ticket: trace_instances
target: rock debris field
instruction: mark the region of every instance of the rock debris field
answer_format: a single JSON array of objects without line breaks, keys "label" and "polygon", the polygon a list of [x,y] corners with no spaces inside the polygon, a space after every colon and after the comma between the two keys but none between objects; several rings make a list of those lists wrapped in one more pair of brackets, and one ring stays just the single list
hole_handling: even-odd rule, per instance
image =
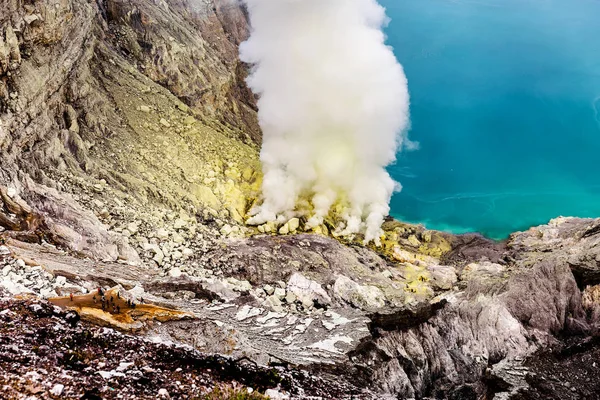
[{"label": "rock debris field", "polygon": [[335,388],[331,387],[329,393],[316,381],[299,372],[292,373],[274,368],[260,368],[251,362],[201,354],[189,347],[131,336],[112,329],[95,326],[82,322],[76,312],[64,310],[46,301],[33,298],[14,299],[6,296],[6,291],[0,293],[0,399],[140,399],[175,398],[220,399],[218,393],[235,393],[247,395],[247,399],[264,398],[257,391],[265,392],[273,398],[287,398],[285,392],[297,392],[297,381],[306,387],[313,386],[304,395],[335,395]]}]

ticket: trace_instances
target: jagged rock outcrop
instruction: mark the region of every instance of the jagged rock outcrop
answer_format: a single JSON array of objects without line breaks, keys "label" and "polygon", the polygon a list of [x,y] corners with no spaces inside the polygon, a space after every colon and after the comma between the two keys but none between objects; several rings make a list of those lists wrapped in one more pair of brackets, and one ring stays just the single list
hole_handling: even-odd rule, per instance
[{"label": "jagged rock outcrop", "polygon": [[[592,288],[587,288],[584,302],[571,266],[564,260],[594,260],[600,235],[585,235],[598,220],[558,219],[548,225],[514,235],[503,247],[488,241],[506,261],[492,262],[485,257],[468,258],[444,268],[458,273],[451,288],[442,289],[427,266],[415,275],[416,265],[385,260],[368,248],[345,246],[332,239],[311,235],[282,237],[266,236],[247,239],[224,239],[211,251],[201,252],[187,262],[186,273],[160,278],[159,272],[143,265],[126,269],[121,264],[84,262],[59,251],[42,250],[35,244],[6,243],[14,256],[76,283],[73,291],[90,290],[103,285],[120,285],[148,301],[195,315],[192,319],[172,321],[148,328],[147,334],[185,343],[207,352],[249,358],[262,365],[283,365],[300,367],[325,379],[345,383],[348,398],[383,398],[391,395],[403,398],[509,398],[527,390],[529,376],[535,376],[527,361],[539,351],[560,346],[566,336],[595,336],[599,325]],[[354,291],[351,296],[339,288],[342,284]],[[592,279],[596,272],[590,269],[584,279]],[[435,263],[430,266],[435,272],[442,267]]]}]

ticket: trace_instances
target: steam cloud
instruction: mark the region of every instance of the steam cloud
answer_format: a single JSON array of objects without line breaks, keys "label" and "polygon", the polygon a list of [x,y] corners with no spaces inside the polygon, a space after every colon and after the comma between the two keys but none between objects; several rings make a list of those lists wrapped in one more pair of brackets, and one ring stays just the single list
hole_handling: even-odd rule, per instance
[{"label": "steam cloud", "polygon": [[293,216],[302,215],[308,217],[306,228],[317,227],[333,211],[341,221],[337,233],[342,235],[364,232],[366,241],[379,241],[383,220],[389,212],[389,202],[394,191],[402,187],[388,175],[385,167],[394,162],[398,147],[409,144],[404,133],[408,124],[409,95],[404,71],[385,41],[382,29],[387,22],[385,11],[375,0],[246,0],[252,27],[251,37],[240,47],[240,59],[254,66],[247,83],[259,97],[259,120],[264,134],[261,154],[264,176],[262,205],[255,209],[247,224],[256,225],[271,221],[283,223]]}]

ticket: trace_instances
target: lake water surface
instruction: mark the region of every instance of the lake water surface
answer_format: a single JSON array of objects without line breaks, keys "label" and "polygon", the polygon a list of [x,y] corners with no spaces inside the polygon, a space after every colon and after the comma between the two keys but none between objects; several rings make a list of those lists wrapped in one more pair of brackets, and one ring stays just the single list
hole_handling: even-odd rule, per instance
[{"label": "lake water surface", "polygon": [[410,137],[420,143],[419,151],[402,152],[390,172],[405,188],[392,199],[392,214],[401,220],[423,223],[429,228],[456,232],[477,231],[494,238],[504,238],[511,232],[544,223],[556,216],[600,217],[600,0],[478,0],[466,1],[434,0],[379,0],[387,9],[391,22],[387,30],[388,40],[405,69],[409,81],[412,126]]}]

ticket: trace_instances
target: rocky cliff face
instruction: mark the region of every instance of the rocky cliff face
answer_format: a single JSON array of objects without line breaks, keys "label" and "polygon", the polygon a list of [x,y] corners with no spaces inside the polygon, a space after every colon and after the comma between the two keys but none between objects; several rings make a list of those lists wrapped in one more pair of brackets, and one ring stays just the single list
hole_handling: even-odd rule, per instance
[{"label": "rocky cliff face", "polygon": [[[244,85],[245,68],[237,61],[236,49],[247,30],[243,10],[228,3],[217,2],[212,6],[183,2],[124,2],[42,1],[29,4],[4,0],[0,5],[2,38],[0,42],[0,149],[3,161],[0,167],[0,177],[5,186],[47,216],[47,222],[64,243],[75,250],[87,250],[102,258],[127,258],[132,254],[126,243],[109,236],[96,218],[84,209],[92,209],[90,194],[103,192],[106,186],[119,191],[116,195],[124,203],[180,205],[226,212],[225,218],[240,220],[257,179],[256,144],[260,139],[254,108],[254,98]],[[36,230],[31,220],[22,230]]]},{"label": "rocky cliff face", "polygon": [[[42,297],[62,307],[74,309],[87,325],[67,331],[60,311],[31,316],[31,309],[53,310],[44,300],[1,300],[11,312],[0,312],[0,331],[15,332],[18,342],[0,341],[0,364],[13,372],[0,376],[1,384],[11,386],[10,396],[51,398],[58,384],[64,398],[79,398],[89,391],[104,398],[131,395],[141,398],[165,396],[158,384],[128,393],[135,381],[116,363],[86,355],[100,342],[77,340],[73,347],[86,354],[77,365],[62,362],[64,354],[31,355],[40,334],[55,319],[61,327],[57,337],[83,337],[98,324],[140,336],[120,338],[125,343],[147,343],[150,354],[161,354],[147,338],[188,346],[179,353],[190,373],[179,387],[162,381],[174,399],[207,393],[219,382],[251,385],[275,398],[392,398],[517,399],[543,395],[549,398],[594,398],[599,382],[586,360],[598,353],[597,336],[600,313],[599,220],[555,219],[548,225],[512,235],[506,243],[495,243],[475,235],[455,236],[387,220],[381,248],[366,247],[356,238],[332,238],[326,225],[311,233],[303,231],[304,220],[291,220],[281,226],[245,227],[243,218],[256,197],[261,180],[257,145],[260,141],[254,98],[243,82],[247,69],[237,60],[237,47],[249,31],[243,8],[232,0],[161,1],[0,0],[0,286],[11,293]],[[92,377],[74,371],[75,378],[39,379],[51,365],[76,371],[110,364]],[[154,373],[141,368],[152,360],[136,355],[132,369],[146,379]],[[582,372],[564,375],[553,366],[552,359]],[[11,320],[32,321],[31,329],[14,330]],[[218,365],[236,366],[221,376],[210,373]],[[1,357],[21,353],[18,368]],[[113,297],[119,291],[119,302],[101,298],[98,288]],[[174,377],[181,373],[159,362],[161,368]],[[193,350],[224,356],[208,360]]]}]

